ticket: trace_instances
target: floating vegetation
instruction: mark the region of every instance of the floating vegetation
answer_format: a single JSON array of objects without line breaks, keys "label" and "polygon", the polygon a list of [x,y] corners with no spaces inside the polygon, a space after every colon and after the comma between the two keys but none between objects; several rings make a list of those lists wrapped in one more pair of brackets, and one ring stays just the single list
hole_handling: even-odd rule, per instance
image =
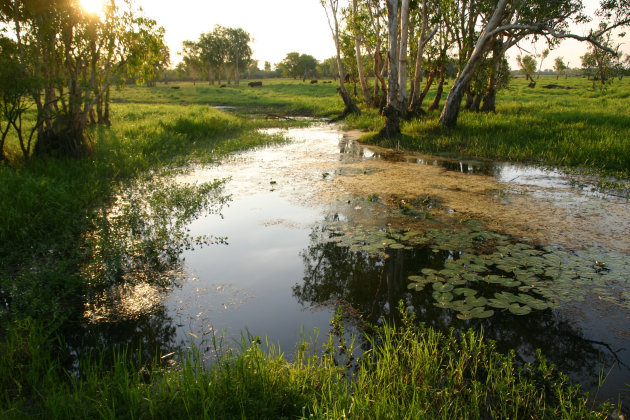
[{"label": "floating vegetation", "polygon": [[407,230],[381,229],[333,222],[323,230],[321,239],[326,242],[333,242],[342,247],[348,247],[351,251],[364,253],[373,258],[389,258],[390,253],[400,250],[428,249],[445,257],[440,267],[425,267],[414,273],[409,273],[407,289],[411,292],[431,293],[435,306],[456,312],[457,318],[464,320],[489,317],[501,312],[523,317],[535,311],[557,308],[564,302],[581,302],[590,294],[600,299],[630,310],[630,262],[626,256],[613,252],[602,253],[595,250],[570,252],[552,246],[542,247],[523,242],[519,242],[509,236],[485,230],[480,225],[470,222],[444,228],[427,227]]}]

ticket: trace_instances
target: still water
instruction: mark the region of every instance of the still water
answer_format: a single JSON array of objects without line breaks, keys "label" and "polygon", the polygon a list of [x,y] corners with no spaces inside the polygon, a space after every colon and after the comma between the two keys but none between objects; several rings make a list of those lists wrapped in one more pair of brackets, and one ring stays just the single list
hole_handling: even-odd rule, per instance
[{"label": "still water", "polygon": [[[212,359],[212,337],[222,337],[224,345],[233,345],[246,333],[267,338],[290,356],[299,339],[319,329],[323,338],[337,306],[343,307],[348,329],[360,335],[359,327],[363,321],[377,323],[396,318],[396,305],[402,299],[419,321],[441,330],[478,328],[503,351],[515,349],[520,361],[532,361],[538,349],[558,367],[593,393],[601,371],[609,376],[598,397],[615,398],[620,392],[628,398],[630,378],[630,274],[627,221],[618,217],[628,211],[628,201],[577,187],[562,172],[518,165],[455,161],[438,157],[394,155],[356,143],[357,133],[345,133],[336,126],[316,125],[308,128],[268,131],[285,135],[291,142],[241,153],[217,166],[196,168],[174,180],[185,185],[225,178],[224,193],[230,197],[219,213],[203,214],[187,226],[193,234],[228,238],[226,242],[182,251],[166,291],[138,286],[111,300],[116,305],[140,306],[131,317],[120,317],[114,322],[88,323],[83,328],[98,331],[98,344],[131,342],[140,335],[145,348],[159,349],[164,355],[181,346],[197,345]],[[503,220],[501,228],[482,223],[485,210],[489,220]],[[535,207],[541,218],[538,224],[526,213]],[[561,213],[560,226],[548,224],[541,211],[555,221]],[[483,212],[468,210],[475,200]],[[520,265],[519,258],[530,258],[530,263]],[[394,184],[385,183],[392,170]]]}]

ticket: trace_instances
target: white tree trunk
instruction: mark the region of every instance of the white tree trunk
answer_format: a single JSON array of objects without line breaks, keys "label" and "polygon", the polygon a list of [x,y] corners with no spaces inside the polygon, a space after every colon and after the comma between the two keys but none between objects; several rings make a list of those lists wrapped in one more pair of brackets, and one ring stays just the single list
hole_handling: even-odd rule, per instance
[{"label": "white tree trunk", "polygon": [[398,78],[398,101],[401,106],[405,106],[407,95],[407,56],[409,29],[409,0],[402,0],[401,6],[400,31],[400,42],[398,54],[399,69]]},{"label": "white tree trunk", "polygon": [[[355,49],[357,64],[357,69],[359,76],[360,83],[363,96],[366,104],[370,102],[370,94],[366,78],[364,71],[362,58],[361,47],[361,39],[357,30],[354,38],[355,42]],[[355,18],[358,12],[357,0],[353,0],[353,11]]]}]

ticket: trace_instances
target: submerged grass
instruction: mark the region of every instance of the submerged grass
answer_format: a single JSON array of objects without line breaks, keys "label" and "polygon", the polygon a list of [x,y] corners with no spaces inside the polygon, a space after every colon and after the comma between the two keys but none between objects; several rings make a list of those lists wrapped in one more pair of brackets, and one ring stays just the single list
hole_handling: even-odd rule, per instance
[{"label": "submerged grass", "polygon": [[514,354],[500,355],[492,343],[485,341],[482,333],[444,334],[414,324],[409,317],[402,326],[381,328],[370,338],[371,350],[362,355],[350,382],[345,362],[348,353],[331,351],[337,342],[330,334],[323,353],[314,349],[311,341],[299,343],[297,357],[289,363],[278,349],[263,351],[259,340],[250,336],[243,338],[238,351],[227,351],[210,367],[205,366],[196,350],[182,353],[173,362],[157,357],[149,364],[139,364],[123,349],[117,350],[109,361],[97,357],[81,359],[79,374],[73,374],[58,368],[58,361],[39,344],[46,340],[44,332],[33,322],[18,323],[0,349],[0,370],[5,373],[0,380],[6,392],[0,401],[0,414],[7,419],[48,417],[57,419],[94,418],[232,419],[243,418],[280,419],[287,418],[367,418],[390,419],[443,418],[528,418],[545,419],[606,418],[612,409],[610,403],[596,407],[540,356],[537,361],[522,368],[516,367]]}]

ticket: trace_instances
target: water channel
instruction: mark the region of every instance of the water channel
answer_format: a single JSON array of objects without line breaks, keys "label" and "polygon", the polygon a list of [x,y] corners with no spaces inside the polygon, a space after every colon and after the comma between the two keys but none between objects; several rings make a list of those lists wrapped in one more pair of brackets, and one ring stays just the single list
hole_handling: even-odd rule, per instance
[{"label": "water channel", "polygon": [[310,127],[267,131],[286,136],[290,142],[240,153],[217,166],[197,167],[173,179],[180,185],[226,179],[223,191],[229,198],[220,211],[200,215],[187,226],[192,234],[227,238],[226,243],[182,249],[164,290],[140,283],[109,300],[124,315],[114,318],[89,316],[85,328],[98,331],[98,345],[122,344],[141,336],[144,348],[159,348],[163,355],[194,344],[212,356],[212,338],[220,336],[230,346],[246,331],[278,345],[290,357],[298,340],[318,329],[324,338],[337,306],[342,307],[349,330],[357,333],[362,322],[380,323],[396,317],[396,305],[402,299],[419,321],[441,330],[478,328],[504,352],[514,348],[520,361],[533,361],[537,349],[584,388],[595,394],[601,372],[608,376],[598,398],[630,397],[630,206],[627,200],[594,191],[586,180],[577,183],[559,171],[533,167],[406,154],[358,144],[358,132],[344,132],[336,125],[316,124]]}]

